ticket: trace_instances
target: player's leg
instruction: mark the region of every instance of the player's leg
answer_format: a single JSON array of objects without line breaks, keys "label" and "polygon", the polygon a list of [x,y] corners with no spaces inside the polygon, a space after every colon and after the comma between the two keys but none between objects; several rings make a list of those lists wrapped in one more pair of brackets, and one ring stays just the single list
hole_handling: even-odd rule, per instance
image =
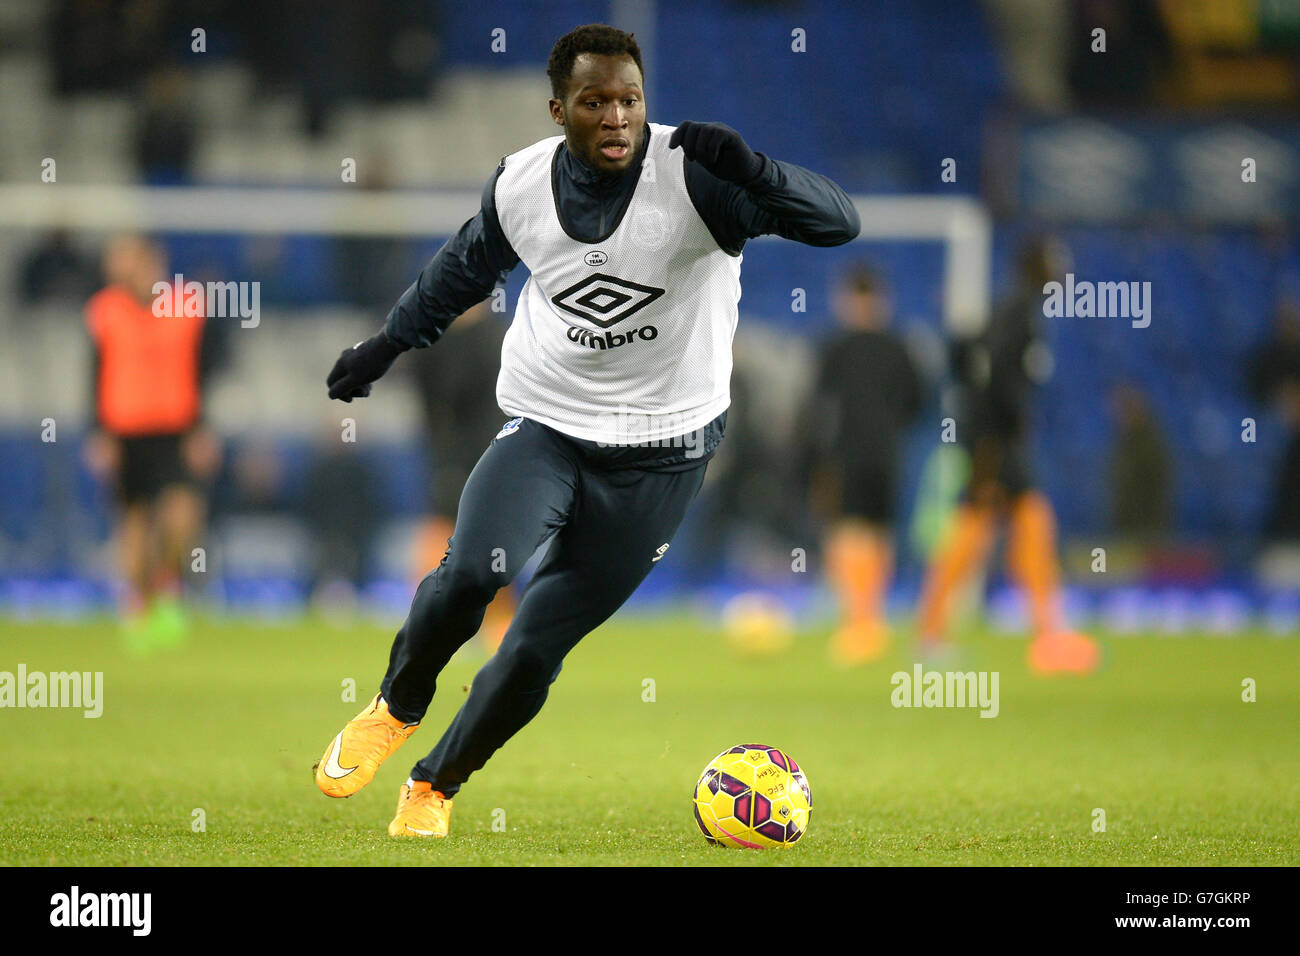
[{"label": "player's leg", "polygon": [[946,533],[931,559],[922,589],[917,614],[917,624],[923,649],[930,653],[938,652],[948,640],[948,628],[952,604],[957,594],[977,569],[985,563],[995,540],[997,520],[1003,507],[1004,495],[1001,480],[1005,443],[994,436],[980,436],[973,440],[971,446],[971,478]]},{"label": "player's leg", "polygon": [[122,572],[124,589],[119,614],[122,635],[128,649],[135,653],[147,653],[151,648],[148,626],[149,590],[149,551],[152,537],[150,507],[146,501],[134,500],[123,503],[117,527],[117,549]]},{"label": "player's leg", "polygon": [[194,487],[182,453],[182,436],[178,434],[160,434],[138,439],[138,465],[143,471],[140,480],[141,493],[149,500],[152,526],[148,555],[149,590],[151,602],[148,626],[151,643],[159,647],[175,646],[184,641],[188,628],[188,621],[180,602],[181,570],[197,532],[202,513],[201,499]]},{"label": "player's leg", "polygon": [[119,548],[124,578],[129,591],[127,602],[128,609],[133,612],[142,611],[147,608],[150,590],[150,546],[152,539],[151,505],[147,502],[137,500],[125,505],[122,511],[119,529]]},{"label": "player's leg", "polygon": [[199,535],[204,518],[204,503],[199,490],[188,482],[174,482],[161,490],[156,505],[158,540],[157,560],[153,573],[154,608],[151,617],[151,625],[156,641],[162,645],[175,645],[184,641],[189,629],[189,620],[182,604],[183,569],[188,565],[190,552]]},{"label": "player's leg", "polygon": [[148,480],[148,463],[141,460],[140,439],[124,438],[119,441],[121,452],[116,484],[116,494],[120,511],[117,532],[117,547],[121,571],[127,590],[127,612],[140,612],[147,608],[149,585],[149,554],[152,500]]},{"label": "player's leg", "polygon": [[119,457],[116,479],[116,491],[119,513],[116,535],[116,548],[124,586],[120,612],[121,631],[128,649],[134,653],[145,654],[153,649],[148,614],[152,600],[152,556],[154,532],[153,517],[156,491],[151,475],[151,459],[148,453],[148,439],[129,437],[118,439]]},{"label": "player's leg", "polygon": [[1011,576],[1025,592],[1029,610],[1032,635],[1039,636],[1057,631],[1060,626],[1060,574],[1056,548],[1056,523],[1051,503],[1041,491],[1030,489],[1018,495],[1011,504],[1009,517],[1006,562]]},{"label": "player's leg", "polygon": [[407,619],[396,635],[379,694],[330,744],[316,769],[318,787],[329,796],[348,796],[366,786],[378,768],[413,732],[435,694],[438,675],[456,650],[473,637],[496,590],[509,583],[540,544],[566,522],[573,508],[578,466],[572,452],[553,432],[525,419],[518,426],[501,432],[489,445],[465,484],[458,510],[458,523],[439,566],[426,575],[416,590]]},{"label": "player's leg", "polygon": [[436,566],[445,552],[454,530],[454,522],[446,513],[434,512],[423,519],[417,529],[410,568],[412,585],[417,587],[426,575],[429,568]]},{"label": "player's leg", "polygon": [[[413,565],[416,585],[423,579],[428,568],[437,564],[444,553],[455,530],[454,516],[459,509],[459,495],[475,465],[474,461],[465,461],[452,449],[437,447],[436,452],[438,471],[431,503],[430,516],[423,520],[417,532]],[[486,609],[483,622],[478,633],[485,648],[491,653],[497,648],[512,615],[516,603],[512,586],[501,587]]]},{"label": "player's leg", "polygon": [[509,584],[538,547],[568,521],[574,508],[579,465],[572,452],[556,434],[527,419],[517,429],[494,440],[469,476],[460,500],[455,528],[440,565],[427,575],[417,589],[408,617],[393,643],[389,667],[380,688],[395,716],[412,723],[421,719],[436,690],[436,678],[451,656],[479,630],[486,609],[500,588]]},{"label": "player's leg", "polygon": [[398,814],[389,829],[392,835],[425,835],[430,827],[443,836],[450,800],[474,771],[539,712],[569,650],[620,607],[652,569],[675,532],[702,483],[706,465],[683,472],[585,472],[575,518],[560,531],[527,589],[499,650],[476,674],[468,698],[433,751],[412,769],[413,786],[404,788]]},{"label": "player's leg", "polygon": [[892,540],[886,527],[859,519],[841,521],[832,532],[828,545],[827,562],[829,576],[838,596],[842,615],[840,624],[832,638],[832,655],[838,663],[848,666],[867,662],[877,658],[887,650],[890,641],[885,611],[885,597],[893,566]]},{"label": "player's leg", "polygon": [[200,492],[188,483],[170,484],[161,491],[158,502],[158,512],[160,536],[159,579],[167,578],[169,586],[175,591],[182,569],[187,565],[191,547],[199,536],[204,519],[205,506]]},{"label": "player's leg", "polygon": [[490,653],[498,649],[512,620],[517,607],[517,601],[513,586],[507,586],[500,589],[486,609],[479,633],[482,644]]},{"label": "player's leg", "polygon": [[1095,670],[1101,663],[1101,649],[1092,637],[1065,629],[1061,618],[1060,573],[1057,552],[1056,520],[1048,497],[1037,489],[1027,488],[1014,498],[1011,507],[1007,551],[1007,569],[1023,590],[1029,607],[1032,631],[1027,657],[1030,669],[1040,673],[1067,672],[1086,673]]},{"label": "player's leg", "polygon": [[885,597],[893,569],[894,556],[891,529],[893,517],[894,482],[892,462],[871,462],[845,471],[843,498],[844,517],[833,529],[828,545],[827,561],[829,575],[840,599],[842,614],[841,624],[832,639],[832,655],[838,663],[848,666],[864,663],[877,658],[887,650],[890,640],[885,610]]},{"label": "player's leg", "polygon": [[455,518],[463,490],[477,461],[457,449],[454,438],[443,438],[440,432],[432,437],[431,447],[436,465],[434,478],[428,489],[427,516],[418,529],[413,561],[414,582],[417,587],[430,568],[437,566],[446,550],[454,530]]}]

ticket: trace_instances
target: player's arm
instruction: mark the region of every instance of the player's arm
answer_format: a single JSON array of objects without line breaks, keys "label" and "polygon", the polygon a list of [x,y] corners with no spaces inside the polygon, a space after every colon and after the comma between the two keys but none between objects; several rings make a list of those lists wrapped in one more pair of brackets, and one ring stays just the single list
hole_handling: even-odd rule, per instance
[{"label": "player's arm", "polygon": [[370,384],[387,372],[399,354],[411,348],[432,346],[455,318],[486,298],[520,261],[501,229],[494,198],[495,182],[504,168],[504,159],[485,187],[479,212],[448,240],[391,309],[382,331],[342,353],[327,379],[330,397],[348,401],[370,394]]},{"label": "player's arm", "polygon": [[852,240],[861,230],[860,216],[845,192],[829,178],[796,165],[752,151],[737,132],[724,124],[684,122],[673,131],[669,148],[681,146],[686,154],[685,177],[691,200],[720,246],[733,255],[739,254],[748,238],[772,234],[813,246],[836,246]]},{"label": "player's arm", "polygon": [[108,431],[102,418],[100,396],[102,372],[101,329],[105,321],[101,298],[93,297],[85,309],[86,326],[91,344],[89,362],[90,389],[89,393],[91,406],[89,418],[93,425],[88,435],[84,451],[85,460],[92,473],[101,480],[107,480],[115,474],[120,464],[120,446],[116,438]]}]

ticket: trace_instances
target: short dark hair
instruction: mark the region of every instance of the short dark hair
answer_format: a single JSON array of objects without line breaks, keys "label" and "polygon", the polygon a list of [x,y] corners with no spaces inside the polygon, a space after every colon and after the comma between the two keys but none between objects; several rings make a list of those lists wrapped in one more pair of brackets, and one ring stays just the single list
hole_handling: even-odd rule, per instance
[{"label": "short dark hair", "polygon": [[644,69],[640,50],[633,34],[626,33],[604,24],[588,24],[579,27],[562,36],[555,44],[548,60],[547,74],[550,79],[553,98],[564,101],[574,62],[578,56],[584,53],[615,56],[631,56],[644,77]]},{"label": "short dark hair", "polygon": [[887,283],[883,275],[873,266],[865,262],[855,262],[842,271],[839,278],[840,287],[847,291],[860,294],[879,294],[887,291]]}]

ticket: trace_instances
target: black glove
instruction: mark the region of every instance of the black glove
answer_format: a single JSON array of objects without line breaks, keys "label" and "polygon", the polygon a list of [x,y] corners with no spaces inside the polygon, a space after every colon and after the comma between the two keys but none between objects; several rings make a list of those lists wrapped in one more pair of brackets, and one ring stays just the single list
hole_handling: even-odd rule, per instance
[{"label": "black glove", "polygon": [[754,180],[764,169],[764,160],[750,149],[739,133],[725,124],[685,121],[676,127],[669,140],[669,149],[681,146],[686,157],[697,162],[720,180],[742,185]]},{"label": "black glove", "polygon": [[384,375],[404,349],[392,343],[382,331],[342,352],[328,376],[329,397],[351,403],[352,399],[369,396],[371,389],[371,383]]}]

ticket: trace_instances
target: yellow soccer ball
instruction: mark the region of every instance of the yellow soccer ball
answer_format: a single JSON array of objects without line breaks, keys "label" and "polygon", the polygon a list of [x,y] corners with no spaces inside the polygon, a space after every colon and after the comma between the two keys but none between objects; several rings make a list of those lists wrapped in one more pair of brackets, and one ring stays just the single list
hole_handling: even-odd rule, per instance
[{"label": "yellow soccer ball", "polygon": [[756,744],[746,744],[733,747],[714,758],[705,768],[696,785],[693,797],[695,819],[706,840],[712,844],[755,849],[790,846],[799,840],[807,830],[811,807],[811,790],[805,775],[793,758],[778,748]]}]

